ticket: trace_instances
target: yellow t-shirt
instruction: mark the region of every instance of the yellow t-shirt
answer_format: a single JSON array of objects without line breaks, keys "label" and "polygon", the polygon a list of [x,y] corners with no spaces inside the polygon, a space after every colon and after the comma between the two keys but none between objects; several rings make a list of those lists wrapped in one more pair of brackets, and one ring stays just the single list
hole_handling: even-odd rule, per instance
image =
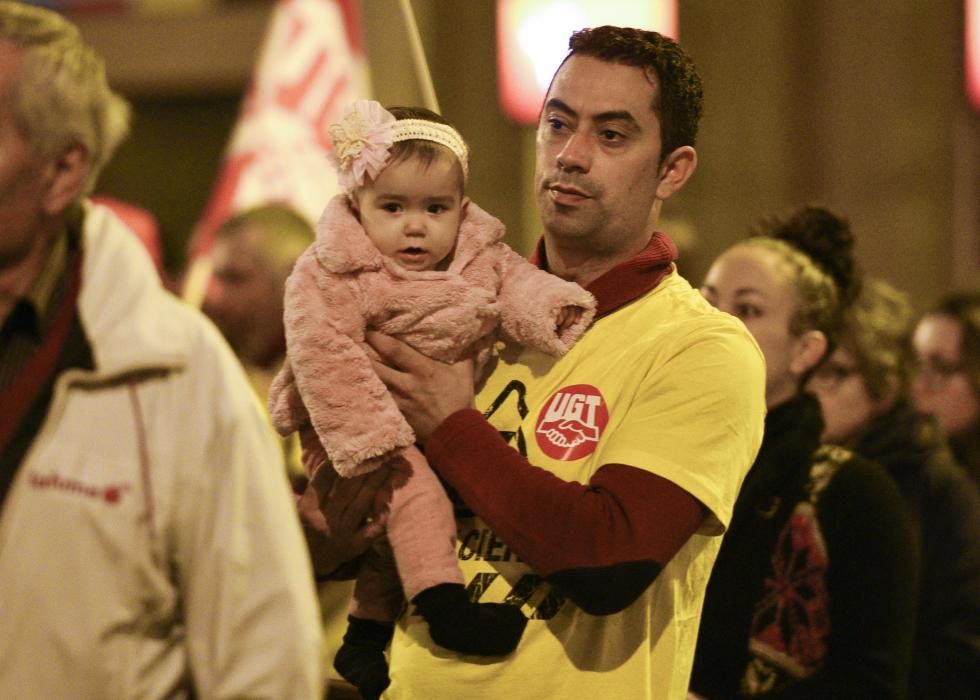
[{"label": "yellow t-shirt", "polygon": [[528,698],[685,698],[706,584],[740,485],[759,448],[764,422],[764,363],[758,347],[740,322],[714,309],[674,271],[652,291],[598,321],[565,357],[558,359],[514,346],[505,349],[493,374],[477,397],[477,406],[529,461],[569,481],[586,483],[603,464],[620,463],[648,470],[673,482],[695,496],[710,511],[700,531],[689,540],[642,595],[627,610],[608,616],[590,616],[545,583],[475,516],[458,520],[457,549],[464,579],[475,600],[519,604],[530,619],[518,650],[504,658],[462,656],[433,644],[424,621],[410,609],[400,622],[391,651],[391,686],[385,698],[523,699]]}]

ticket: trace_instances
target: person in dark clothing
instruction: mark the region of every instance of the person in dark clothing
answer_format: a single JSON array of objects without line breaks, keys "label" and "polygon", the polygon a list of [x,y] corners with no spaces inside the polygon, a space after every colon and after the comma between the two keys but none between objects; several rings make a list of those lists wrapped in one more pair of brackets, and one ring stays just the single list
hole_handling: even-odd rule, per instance
[{"label": "person in dark clothing", "polygon": [[909,396],[913,315],[907,296],[882,280],[868,282],[858,300],[847,315],[840,346],[808,383],[820,400],[825,418],[825,439],[843,444],[884,466],[896,482],[906,502],[918,540],[921,564],[918,608],[908,696],[912,699],[972,697],[980,687],[980,492],[944,444],[934,421],[915,412]]},{"label": "person in dark clothing", "polygon": [[913,396],[916,409],[933,417],[948,440],[958,462],[965,467],[976,483],[980,486],[980,292],[960,292],[947,295],[919,320],[914,332],[913,343],[917,364],[913,387]]},{"label": "person in dark clothing", "polygon": [[768,410],[762,447],[745,480],[707,589],[690,686],[692,698],[899,698],[904,696],[911,644],[917,570],[913,535],[899,492],[883,468],[841,447],[820,444],[824,425],[817,399],[803,389],[808,378],[832,350],[844,306],[854,297],[857,284],[851,254],[854,239],[846,222],[824,208],[805,207],[784,220],[767,221],[762,235],[751,237],[724,252],[709,269],[702,291],[710,302],[742,319],[759,344],[767,360],[766,399]]}]

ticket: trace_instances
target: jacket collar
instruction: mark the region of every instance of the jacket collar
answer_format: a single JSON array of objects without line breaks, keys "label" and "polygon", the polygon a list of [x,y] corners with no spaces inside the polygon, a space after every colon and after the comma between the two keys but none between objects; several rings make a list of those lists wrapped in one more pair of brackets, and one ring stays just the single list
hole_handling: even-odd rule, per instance
[{"label": "jacket collar", "polygon": [[134,235],[106,207],[86,203],[82,237],[82,286],[79,298],[79,312],[83,327],[91,344],[98,377],[113,377],[137,371],[177,369],[184,366],[189,358],[188,329],[181,316],[188,313],[197,313],[164,289],[149,256]]}]

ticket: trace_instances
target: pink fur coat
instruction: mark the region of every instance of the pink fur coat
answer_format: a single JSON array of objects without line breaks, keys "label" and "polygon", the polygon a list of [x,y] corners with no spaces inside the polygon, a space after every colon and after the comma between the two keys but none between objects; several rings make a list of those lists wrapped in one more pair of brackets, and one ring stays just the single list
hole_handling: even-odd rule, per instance
[{"label": "pink fur coat", "polygon": [[[475,353],[478,365],[485,361],[495,338],[511,341],[557,356],[564,354],[586,329],[594,316],[595,299],[582,288],[537,268],[503,243],[504,226],[470,201],[462,221],[454,257],[447,271],[408,271],[379,252],[352,213],[343,194],[331,199],[317,225],[317,239],[301,256],[287,282],[284,318],[287,342],[287,362],[273,383],[269,400],[274,427],[284,436],[311,423],[338,474],[348,477],[372,471],[414,443],[414,434],[370,364],[373,351],[365,342],[365,330],[375,330],[402,339],[427,356],[449,363]],[[572,325],[560,333],[557,328],[558,311],[567,306],[579,307],[581,313]]]}]

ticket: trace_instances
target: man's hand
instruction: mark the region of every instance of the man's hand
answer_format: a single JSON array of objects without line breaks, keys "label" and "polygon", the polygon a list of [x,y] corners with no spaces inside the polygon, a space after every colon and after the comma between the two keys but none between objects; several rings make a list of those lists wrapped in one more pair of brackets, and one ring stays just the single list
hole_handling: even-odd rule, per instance
[{"label": "man's hand", "polygon": [[387,386],[399,408],[415,432],[417,440],[423,445],[438,426],[455,411],[474,406],[473,360],[463,360],[454,364],[446,364],[427,357],[405,343],[389,336],[375,332],[368,332],[365,338],[383,360],[373,362],[376,373]]},{"label": "man's hand", "polygon": [[315,572],[318,577],[328,576],[344,564],[363,554],[384,531],[392,487],[390,468],[384,466],[368,474],[351,478],[342,478],[327,466],[319,470],[300,498],[297,505],[306,536]]}]

